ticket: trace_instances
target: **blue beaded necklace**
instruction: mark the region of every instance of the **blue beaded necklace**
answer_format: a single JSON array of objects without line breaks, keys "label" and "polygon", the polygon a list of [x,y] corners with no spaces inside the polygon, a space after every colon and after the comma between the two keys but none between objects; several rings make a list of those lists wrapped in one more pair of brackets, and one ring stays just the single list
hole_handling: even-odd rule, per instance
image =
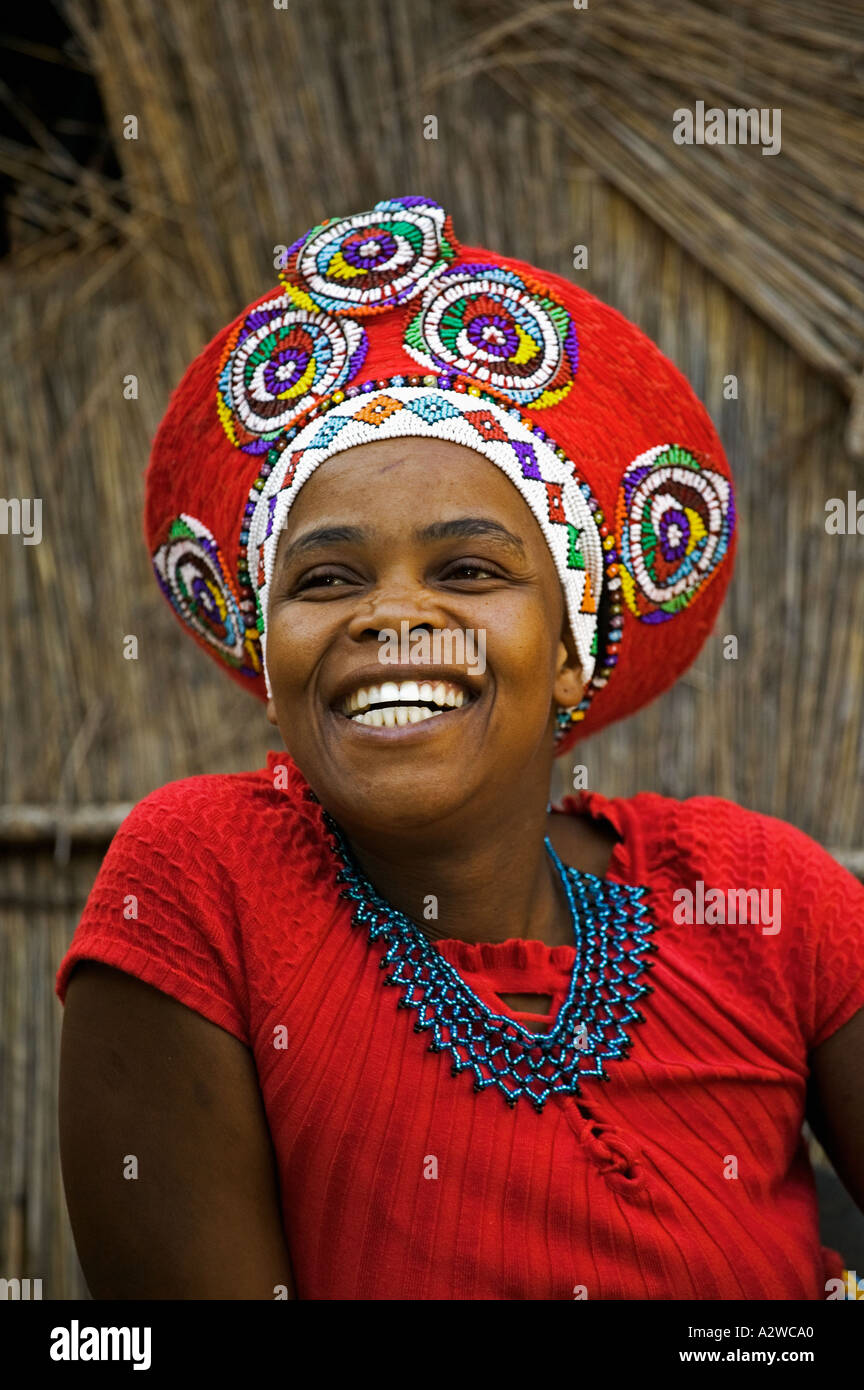
[{"label": "blue beaded necklace", "polygon": [[532,1033],[514,1020],[495,1013],[482,1001],[413,920],[382,898],[364,875],[334,819],[321,808],[340,866],[336,880],[344,885],[339,896],[355,901],[353,925],[367,927],[370,941],[384,940],[387,947],[379,968],[394,967],[383,983],[403,989],[397,1007],[416,1010],[415,1033],[432,1029],[431,1052],[450,1052],[453,1076],[470,1069],[476,1093],[496,1086],[512,1108],[524,1096],[540,1113],[550,1094],[582,1094],[578,1077],[593,1076],[608,1080],[603,1061],[626,1056],[632,1046],[625,1024],[645,1021],[632,1002],[653,989],[643,978],[653,964],[644,957],[658,947],[646,939],[654,929],[642,886],[620,885],[563,865],[547,836],[543,841],[561,880],[571,912],[576,953],[568,994],[549,1033]]}]

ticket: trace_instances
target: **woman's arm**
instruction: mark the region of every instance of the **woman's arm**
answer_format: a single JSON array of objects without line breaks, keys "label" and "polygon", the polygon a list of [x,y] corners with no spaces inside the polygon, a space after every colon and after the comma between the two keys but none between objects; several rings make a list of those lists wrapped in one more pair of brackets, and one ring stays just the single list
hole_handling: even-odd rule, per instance
[{"label": "woman's arm", "polygon": [[810,1126],[831,1160],[843,1184],[860,1209],[864,1212],[864,1009],[859,1009],[848,1022],[813,1051],[810,1057],[811,1075],[808,1089],[807,1116]]},{"label": "woman's arm", "polygon": [[238,1039],[164,993],[114,968],[86,960],[75,968],[66,996],[61,1047],[59,1111],[61,1162],[69,1212],[81,1265],[95,1299],[274,1299],[278,1285],[296,1297],[283,1233],[275,1161],[252,1055]]}]

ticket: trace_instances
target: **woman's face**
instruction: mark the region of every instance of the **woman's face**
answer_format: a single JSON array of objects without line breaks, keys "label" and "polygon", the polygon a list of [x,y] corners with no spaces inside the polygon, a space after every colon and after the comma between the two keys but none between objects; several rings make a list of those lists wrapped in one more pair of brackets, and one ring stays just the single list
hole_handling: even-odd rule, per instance
[{"label": "woman's face", "polygon": [[[277,550],[268,612],[267,661],[273,695],[267,717],[279,727],[289,752],[325,807],[341,822],[397,831],[496,807],[538,783],[547,788],[553,754],[556,707],[578,703],[583,689],[555,564],[536,520],[516,488],[497,467],[467,447],[425,437],[365,443],[328,459],[307,481],[290,511]],[[408,715],[370,711],[398,700],[421,712],[415,722],[385,723]]]}]

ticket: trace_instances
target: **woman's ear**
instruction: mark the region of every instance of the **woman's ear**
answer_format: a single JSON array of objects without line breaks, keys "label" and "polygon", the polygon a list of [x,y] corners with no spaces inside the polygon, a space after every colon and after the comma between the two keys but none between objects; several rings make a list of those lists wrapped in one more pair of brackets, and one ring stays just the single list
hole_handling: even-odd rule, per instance
[{"label": "woman's ear", "polygon": [[267,719],[274,727],[278,727],[278,723],[274,701],[272,697],[267,699],[266,710],[266,715]]},{"label": "woman's ear", "polygon": [[554,697],[557,704],[563,708],[578,705],[584,693],[585,687],[581,664],[576,653],[568,623],[566,623],[558,645],[556,676],[554,687]]}]

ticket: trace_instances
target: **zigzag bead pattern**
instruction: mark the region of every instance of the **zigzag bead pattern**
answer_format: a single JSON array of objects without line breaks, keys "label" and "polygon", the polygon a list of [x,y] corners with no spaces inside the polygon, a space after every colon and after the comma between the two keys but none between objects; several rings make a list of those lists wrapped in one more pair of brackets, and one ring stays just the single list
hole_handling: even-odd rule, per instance
[{"label": "zigzag bead pattern", "polygon": [[597,677],[578,705],[560,713],[559,735],[584,717],[594,691],[604,685],[617,659],[617,641],[597,664],[597,605],[605,582],[611,590],[614,630],[620,642],[617,559],[613,539],[605,530],[603,515],[587,484],[581,480],[573,463],[538,424],[515,406],[480,388],[468,378],[445,374],[420,378],[395,377],[351,386],[317,405],[285,432],[270,453],[250,493],[241,538],[245,570],[253,583],[266,677],[266,612],[278,538],[296,494],[318,466],[335,453],[382,437],[425,436],[447,439],[473,449],[501,468],[522,494],[537,519],[560,574],[575,645],[587,682]]},{"label": "zigzag bead pattern", "polygon": [[581,1095],[580,1076],[608,1079],[603,1063],[626,1056],[632,1045],[626,1024],[645,1021],[633,1002],[653,989],[643,978],[651,965],[644,957],[658,947],[647,939],[655,929],[643,887],[615,883],[563,866],[548,837],[544,842],[565,889],[571,913],[576,953],[568,992],[549,1033],[532,1034],[515,1020],[493,1013],[411,919],[383,899],[360,870],[335,820],[322,808],[322,816],[340,867],[336,881],[344,885],[340,895],[355,902],[353,926],[367,928],[370,941],[383,940],[386,946],[379,968],[391,970],[384,982],[402,989],[399,1007],[417,1011],[414,1032],[432,1031],[429,1051],[450,1053],[452,1075],[470,1070],[477,1093],[495,1086],[512,1108],[524,1097],[541,1113],[550,1096],[561,1094]]}]

